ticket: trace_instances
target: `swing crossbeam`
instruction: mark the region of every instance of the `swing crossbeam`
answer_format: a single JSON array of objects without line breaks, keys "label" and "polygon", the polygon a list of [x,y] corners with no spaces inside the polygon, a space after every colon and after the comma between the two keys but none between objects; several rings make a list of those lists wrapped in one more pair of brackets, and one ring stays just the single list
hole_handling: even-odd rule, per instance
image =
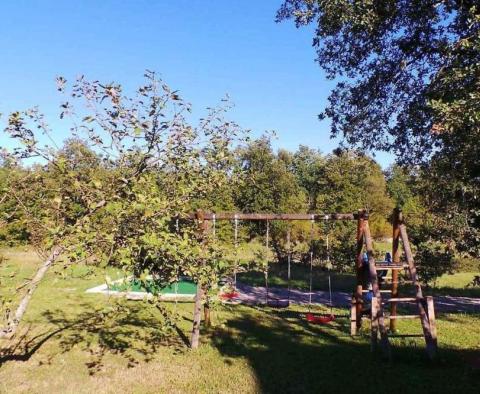
[{"label": "swing crossbeam", "polygon": [[[364,211],[359,211],[355,213],[321,213],[299,214],[283,213],[279,214],[263,213],[240,213],[216,212],[212,213],[199,210],[195,213],[191,214],[189,218],[206,222],[211,221],[213,225],[213,234],[215,234],[216,222],[221,220],[230,221],[234,221],[234,241],[235,249],[238,249],[238,229],[239,221],[265,221],[267,225],[266,234],[266,244],[267,250],[269,245],[269,221],[311,221],[310,243],[312,248],[313,236],[313,227],[315,222],[326,222],[338,220],[345,221],[352,220],[357,220],[362,217],[368,217],[368,213]],[[288,265],[288,295],[287,300],[281,300],[269,298],[268,275],[268,267],[265,273],[265,287],[266,291],[265,298],[265,304],[283,308],[288,307],[290,303],[291,258],[290,239],[290,229],[287,233]],[[313,258],[313,248],[310,251],[310,271],[309,308],[310,321],[313,322],[318,317],[313,318],[310,309],[312,302],[312,280]],[[333,316],[332,311],[332,299],[331,280],[329,275],[330,314],[329,319]],[[234,274],[234,287],[236,290],[236,280],[237,268],[235,265]],[[327,249],[328,261],[330,260],[329,251],[328,233],[327,236]]]},{"label": "swing crossbeam", "polygon": [[[358,220],[360,213],[332,213],[328,214],[324,213],[300,214],[296,214],[284,213],[280,214],[260,213],[226,213],[228,212],[210,213],[204,212],[202,215],[202,220],[236,220],[263,221],[308,221],[312,220],[317,221],[344,220]],[[192,219],[196,219],[199,215],[194,213],[190,215]]]}]

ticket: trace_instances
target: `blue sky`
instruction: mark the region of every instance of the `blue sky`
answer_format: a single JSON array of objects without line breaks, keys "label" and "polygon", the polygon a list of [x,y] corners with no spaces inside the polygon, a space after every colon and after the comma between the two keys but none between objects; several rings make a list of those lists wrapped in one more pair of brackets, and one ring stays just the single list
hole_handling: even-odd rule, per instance
[{"label": "blue sky", "polygon": [[[276,130],[277,136],[274,147],[295,150],[301,143],[328,153],[339,143],[329,138],[329,121],[318,122],[317,116],[324,106],[333,83],[326,80],[325,75],[315,62],[315,52],[312,46],[313,28],[296,29],[291,22],[275,23],[275,14],[282,0],[210,0],[64,1],[21,1],[7,0],[0,2],[0,54],[0,112],[5,114],[13,110],[38,105],[51,121],[57,139],[62,140],[66,135],[56,117],[58,104],[62,99],[55,90],[54,77],[61,74],[70,80],[83,73],[87,78],[118,82],[133,90],[140,82],[145,69],[156,70],[172,88],[179,90],[185,99],[193,104],[194,115],[203,116],[205,107],[215,105],[228,93],[235,105],[230,117],[257,136],[267,130]],[[377,159],[384,168],[392,161],[392,155],[378,154]]]}]

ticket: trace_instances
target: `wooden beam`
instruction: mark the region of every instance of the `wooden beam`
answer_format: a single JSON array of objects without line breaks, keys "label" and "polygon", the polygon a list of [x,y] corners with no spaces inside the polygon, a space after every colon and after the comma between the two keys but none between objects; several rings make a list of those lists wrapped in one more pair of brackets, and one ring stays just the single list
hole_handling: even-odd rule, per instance
[{"label": "wooden beam", "polygon": [[419,300],[415,297],[393,297],[385,301],[391,303],[406,302],[416,302]]},{"label": "wooden beam", "polygon": [[362,321],[363,298],[362,296],[364,271],[363,262],[363,258],[362,254],[364,242],[364,216],[362,215],[363,211],[359,211],[359,215],[357,221],[356,246],[356,286],[354,296],[355,296],[356,320],[356,326],[355,330],[351,330],[351,335],[356,335],[361,327]]},{"label": "wooden beam", "polygon": [[201,306],[203,295],[203,291],[201,286],[197,284],[197,288],[194,305],[193,324],[191,338],[190,345],[192,349],[197,349],[199,345],[200,332],[201,314]]},{"label": "wooden beam", "polygon": [[[197,282],[197,289],[194,303],[193,320],[191,338],[190,344],[192,349],[198,348],[200,335],[201,313],[202,302],[204,294],[204,291],[202,283]],[[208,230],[208,223],[204,219],[204,211],[198,210],[195,214],[195,218],[197,222],[199,236],[201,239],[201,243],[205,239],[206,233]],[[207,304],[207,309],[205,309],[205,317],[210,318],[210,312]],[[206,264],[203,261],[202,264]]]},{"label": "wooden beam", "polygon": [[[300,214],[290,213],[281,213],[277,214],[271,213],[239,213],[220,212],[216,213],[204,213],[203,220],[210,221],[215,215],[215,220],[232,220],[236,219],[240,220],[257,221],[273,220],[286,221],[294,221],[298,220],[302,221],[311,220],[318,221],[341,220],[356,220],[359,214],[355,213],[332,213],[328,214],[324,213]],[[196,219],[196,214],[190,214],[189,219]]]},{"label": "wooden beam", "polygon": [[410,274],[410,278],[415,288],[416,293],[416,297],[423,300],[423,293],[420,284],[418,280],[418,276],[413,257],[413,253],[412,253],[405,225],[402,220],[399,225],[399,229],[400,235],[402,242],[405,255],[409,268]]},{"label": "wooden beam", "polygon": [[[387,264],[377,263],[375,267],[377,271],[378,270],[388,270],[397,271],[398,274],[398,271],[407,269],[410,266],[401,264],[399,265]],[[393,275],[392,278],[393,280]]]},{"label": "wooden beam", "polygon": [[430,328],[430,332],[431,336],[430,341],[430,346],[427,346],[427,352],[430,359],[434,359],[437,351],[437,334],[435,317],[433,297],[429,296],[426,297],[427,303],[427,309]]},{"label": "wooden beam", "polygon": [[352,296],[351,305],[350,323],[351,325],[351,335],[353,336],[357,335],[357,319],[361,317],[357,314],[357,304],[355,295]]},{"label": "wooden beam", "polygon": [[[373,252],[373,242],[369,227],[368,219],[364,219],[364,236],[368,257],[369,264],[368,264],[371,283],[374,297],[372,299],[372,320],[378,320],[378,326],[381,338],[381,346],[385,357],[390,358],[391,356],[391,351],[386,328],[382,302],[381,301],[381,295],[375,265],[375,260]],[[376,298],[377,306],[376,304],[377,309],[375,317],[373,314],[373,299]]]},{"label": "wooden beam", "polygon": [[[392,261],[393,265],[399,265],[400,263],[401,252],[399,247],[400,235],[400,231],[399,227],[401,214],[399,209],[395,208],[393,212],[393,221],[392,228],[393,226],[392,257]],[[399,295],[398,290],[398,280],[399,274],[398,270],[392,270],[392,297],[397,299]],[[390,316],[397,316],[397,303],[392,303],[390,307]],[[390,331],[394,333],[396,332],[397,327],[395,319],[390,319]]]},{"label": "wooden beam", "polygon": [[[204,326],[209,329],[211,326],[210,300],[210,297],[208,291],[209,289],[204,285],[202,289],[203,293],[204,301],[203,307],[204,305]],[[211,227],[212,222],[204,220],[203,221],[200,231],[202,232],[202,242],[204,245],[207,240],[208,235],[211,231],[212,225]],[[205,261],[203,261],[202,264],[205,265]]]},{"label": "wooden beam", "polygon": [[373,296],[371,302],[371,351],[375,353],[377,349],[378,339],[379,315],[380,317],[379,311],[381,307],[381,302],[376,298],[378,297]]},{"label": "wooden beam", "polygon": [[401,238],[406,258],[409,265],[410,275],[413,284],[416,289],[417,306],[419,311],[423,333],[425,338],[427,354],[430,358],[434,358],[436,353],[437,345],[437,341],[433,339],[430,323],[427,311],[427,307],[419,281],[408,237],[405,224],[401,221],[399,226]]}]

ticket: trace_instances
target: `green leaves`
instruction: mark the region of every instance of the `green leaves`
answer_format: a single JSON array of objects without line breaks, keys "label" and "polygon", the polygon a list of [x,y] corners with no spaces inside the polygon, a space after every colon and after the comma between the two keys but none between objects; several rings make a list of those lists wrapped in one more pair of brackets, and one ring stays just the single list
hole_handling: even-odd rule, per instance
[{"label": "green leaves", "polygon": [[[65,78],[57,77],[57,88],[70,98],[61,105],[61,118],[66,122],[73,121],[68,128],[73,133],[63,146],[58,147],[49,133],[53,146],[38,143],[37,134],[50,132],[39,109],[11,113],[6,132],[25,146],[6,156],[18,159],[42,156],[44,163],[26,172],[28,179],[13,178],[7,185],[8,192],[15,192],[21,204],[32,240],[43,246],[62,244],[72,262],[86,260],[97,264],[118,266],[142,279],[146,272],[169,284],[184,273],[212,284],[208,276],[216,277],[217,263],[213,256],[217,253],[199,238],[193,223],[184,223],[178,233],[172,223],[172,218],[192,211],[198,202],[224,188],[231,180],[232,153],[230,149],[236,139],[242,139],[242,130],[233,122],[224,118],[228,105],[209,109],[207,116],[194,125],[187,122],[184,113],[190,111],[190,105],[184,101],[177,91],[172,90],[152,72],[146,72],[144,85],[138,89],[139,96],[124,97],[121,85],[87,80],[81,75],[69,89]],[[76,113],[83,114],[78,120]]]},{"label": "green leaves", "polygon": [[[293,19],[298,26],[315,22],[314,46],[317,50],[317,61],[329,77],[338,81],[330,95],[328,104],[319,117],[331,118],[331,136],[342,137],[345,143],[363,150],[384,150],[397,154],[398,163],[411,166],[421,165],[420,172],[426,177],[420,183],[425,184],[421,196],[432,214],[445,218],[450,215],[452,221],[437,219],[443,223],[436,235],[457,245],[459,251],[479,256],[480,217],[477,213],[480,207],[479,163],[480,111],[480,9],[476,2],[446,1],[354,1],[336,0],[322,1],[300,0],[285,0],[277,15],[278,20]],[[396,201],[402,205],[407,201]]]}]

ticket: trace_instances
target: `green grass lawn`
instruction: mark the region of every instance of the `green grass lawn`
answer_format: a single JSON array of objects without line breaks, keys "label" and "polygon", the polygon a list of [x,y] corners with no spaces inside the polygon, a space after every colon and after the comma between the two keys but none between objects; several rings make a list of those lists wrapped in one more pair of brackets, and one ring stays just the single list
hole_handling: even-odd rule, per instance
[{"label": "green grass lawn", "polygon": [[439,278],[436,283],[436,287],[441,288],[454,288],[459,289],[464,288],[470,284],[474,276],[480,274],[479,272],[462,272],[449,275],[444,275]]},{"label": "green grass lawn", "polygon": [[[329,272],[319,267],[314,267],[312,271],[312,288],[316,290],[328,291],[328,277],[330,273],[332,287],[332,291],[342,291],[353,292],[356,281],[355,275],[348,273]],[[309,290],[310,271],[310,267],[302,264],[291,264],[291,279],[290,283],[292,288],[303,290]],[[276,287],[287,287],[288,283],[287,279],[288,273],[286,264],[271,263],[269,266],[269,286]],[[238,280],[255,286],[265,286],[265,277],[263,272],[252,271],[238,274]]]},{"label": "green grass lawn", "polygon": [[457,272],[459,273],[450,274],[441,276],[436,282],[434,287],[428,290],[434,294],[450,295],[454,295],[470,297],[480,297],[480,287],[473,287],[469,286],[473,279],[475,275],[480,275],[480,272]]},{"label": "green grass lawn", "polygon": [[[333,271],[330,272],[318,266],[313,268],[312,273],[312,286],[314,290],[319,290],[328,291],[328,278],[330,274],[332,286],[332,291],[338,291],[353,292],[356,282],[355,274],[351,273],[341,273]],[[310,267],[308,264],[296,263],[291,263],[291,279],[290,284],[292,288],[303,290],[308,290],[310,282]],[[269,286],[282,287],[287,287],[287,265],[271,262],[269,265]],[[251,261],[255,260],[255,250],[259,250],[264,247],[257,241],[253,241],[248,244],[243,244],[239,246],[238,256],[241,261]],[[256,286],[265,286],[265,279],[264,272],[253,271],[238,274],[238,280]],[[377,252],[379,258],[383,258],[386,251],[391,251],[392,246],[391,242],[383,241],[374,241],[374,248]]]},{"label": "green grass lawn", "polygon": [[384,241],[375,241],[374,239],[373,244],[373,250],[376,252],[383,258],[386,252],[392,252],[392,242]]},{"label": "green grass lawn", "polygon": [[[305,323],[302,309],[274,310],[241,306],[223,306],[217,308],[213,317],[215,328],[203,332],[201,349],[190,351],[185,343],[191,329],[192,303],[177,304],[178,327],[170,337],[165,337],[160,311],[145,302],[127,301],[98,294],[86,294],[85,290],[103,282],[105,272],[78,267],[68,275],[61,275],[61,268],[51,270],[34,296],[19,332],[14,341],[1,341],[0,393],[105,393],[264,392],[353,392],[360,393],[377,391],[439,393],[446,392],[480,393],[480,316],[460,314],[439,315],[437,320],[440,350],[438,359],[433,363],[426,361],[421,340],[395,340],[392,362],[381,361],[370,353],[368,337],[350,338],[348,319],[339,318],[329,326],[312,326]],[[15,294],[14,289],[32,275],[39,262],[29,251],[9,250],[2,253],[9,259],[0,265],[0,296]],[[398,321],[401,333],[420,333],[419,323],[413,321]],[[336,311],[340,315],[348,311]]]}]

